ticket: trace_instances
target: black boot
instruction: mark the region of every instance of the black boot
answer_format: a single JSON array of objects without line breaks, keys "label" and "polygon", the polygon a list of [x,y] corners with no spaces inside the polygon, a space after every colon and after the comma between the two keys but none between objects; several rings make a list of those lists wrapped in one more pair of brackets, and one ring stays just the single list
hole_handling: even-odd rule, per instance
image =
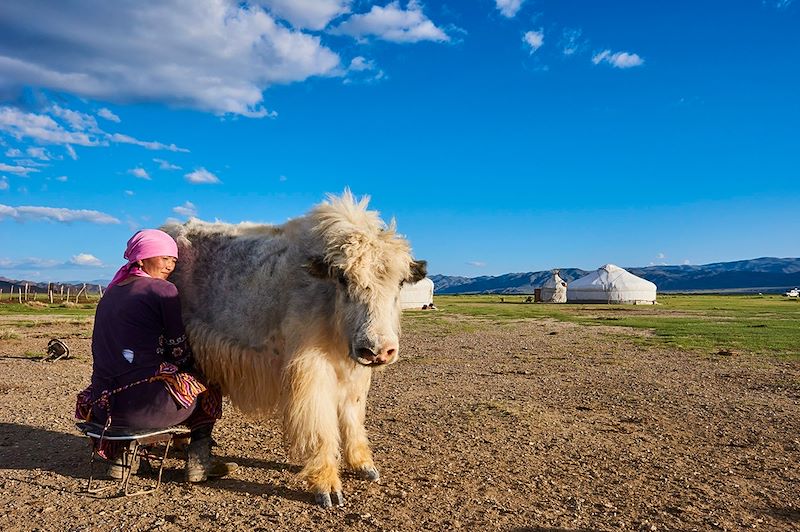
[{"label": "black boot", "polygon": [[238,464],[231,462],[223,462],[211,456],[211,449],[212,441],[210,436],[201,436],[198,438],[193,437],[191,442],[187,448],[187,462],[185,471],[186,481],[193,483],[203,482],[210,478],[218,478],[223,477],[238,469]]}]

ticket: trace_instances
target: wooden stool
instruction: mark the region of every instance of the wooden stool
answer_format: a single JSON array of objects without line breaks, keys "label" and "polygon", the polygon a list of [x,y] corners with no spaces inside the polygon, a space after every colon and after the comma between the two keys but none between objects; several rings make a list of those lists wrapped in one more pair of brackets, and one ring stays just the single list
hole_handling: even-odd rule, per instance
[{"label": "wooden stool", "polygon": [[[127,443],[121,458],[122,477],[118,486],[118,491],[114,496],[130,496],[151,493],[155,491],[160,487],[164,463],[174,438],[179,437],[186,437],[191,433],[188,429],[181,427],[172,427],[164,429],[133,429],[111,426],[107,428],[100,424],[89,422],[76,423],[78,430],[91,439]],[[156,482],[154,486],[146,487],[137,491],[131,491],[129,482],[134,462],[137,458],[143,459],[152,467],[151,461],[158,465]],[[99,457],[93,441],[90,462],[90,476],[84,493],[94,496],[98,496],[115,486],[93,487],[94,477],[94,465]],[[151,446],[163,444],[163,453],[155,453]]]}]

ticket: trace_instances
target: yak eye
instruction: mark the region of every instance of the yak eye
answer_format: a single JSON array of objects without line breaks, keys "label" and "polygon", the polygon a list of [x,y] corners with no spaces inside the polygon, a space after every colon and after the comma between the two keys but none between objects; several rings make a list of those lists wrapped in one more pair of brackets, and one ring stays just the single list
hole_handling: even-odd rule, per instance
[{"label": "yak eye", "polygon": [[337,278],[338,282],[344,286],[348,285],[347,284],[347,279],[343,272],[339,272]]}]

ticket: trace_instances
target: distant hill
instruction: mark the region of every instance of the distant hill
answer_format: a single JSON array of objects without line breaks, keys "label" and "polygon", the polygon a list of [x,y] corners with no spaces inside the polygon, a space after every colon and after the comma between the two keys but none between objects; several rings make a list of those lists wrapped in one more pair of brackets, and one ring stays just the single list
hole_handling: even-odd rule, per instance
[{"label": "distant hill", "polygon": [[[0,288],[3,294],[9,294],[13,285],[15,293],[21,288],[24,292],[26,283],[27,283],[29,292],[35,292],[39,294],[47,294],[48,282],[37,282],[25,280],[13,280],[0,275]],[[59,291],[63,285],[65,293],[69,287],[71,293],[75,293],[83,287],[84,282],[75,282],[55,283],[51,283],[55,291]],[[98,288],[98,284],[102,284],[104,288],[109,281],[90,281],[86,283],[86,289],[88,293],[95,294],[99,292]]]},{"label": "distant hill", "polygon": [[[701,265],[626,267],[628,271],[655,283],[659,292],[706,291],[739,292],[782,292],[792,287],[800,286],[800,258],[757,258],[757,259]],[[550,277],[551,271],[542,271],[470,278],[441,275],[431,275],[437,294],[474,293],[529,294]],[[560,276],[569,282],[585,275],[590,272],[574,268],[560,268]]]}]

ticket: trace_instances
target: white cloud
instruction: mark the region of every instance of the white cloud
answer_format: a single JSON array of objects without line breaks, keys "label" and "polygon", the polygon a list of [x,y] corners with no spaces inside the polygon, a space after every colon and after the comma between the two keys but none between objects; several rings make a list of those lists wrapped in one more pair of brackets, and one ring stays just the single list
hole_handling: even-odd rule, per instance
[{"label": "white cloud", "polygon": [[161,159],[157,158],[153,158],[153,161],[159,165],[159,169],[166,170],[178,170],[182,169],[181,167],[173,164],[168,161]]},{"label": "white cloud", "polygon": [[28,258],[14,260],[6,258],[0,258],[0,267],[7,268],[11,268],[23,270],[46,268],[51,268],[64,265],[63,263],[52,259],[45,259],[34,257],[26,257]]},{"label": "white cloud", "polygon": [[467,264],[471,266],[481,268],[486,266],[486,262],[480,261],[468,261]]},{"label": "white cloud", "polygon": [[62,222],[66,223],[78,221],[83,221],[100,224],[115,224],[120,223],[118,219],[108,214],[93,210],[76,210],[65,208],[59,208],[35,206],[25,206],[13,207],[0,204],[0,220],[8,218],[18,221],[39,221]]},{"label": "white cloud", "polygon": [[517,13],[521,7],[524,0],[495,0],[497,9],[501,12],[501,14],[508,18],[513,18]]},{"label": "white cloud", "polygon": [[73,256],[69,262],[74,265],[83,266],[90,266],[99,267],[103,266],[102,261],[93,255],[86,253],[80,253],[77,255]]},{"label": "white cloud", "polygon": [[45,148],[37,147],[29,147],[26,151],[27,155],[38,159],[46,161],[52,159],[48,153]]},{"label": "white cloud", "polygon": [[68,181],[68,177],[66,175],[62,175],[55,178],[55,179],[60,182],[64,182]]},{"label": "white cloud", "polygon": [[665,254],[661,252],[659,252],[656,256],[657,259],[663,259],[667,258]]},{"label": "white cloud", "polygon": [[73,148],[71,147],[73,146],[66,144],[65,148],[68,154],[73,160],[77,160],[78,159],[77,154]]},{"label": "white cloud", "polygon": [[374,62],[366,59],[362,56],[357,56],[351,60],[348,70],[355,71],[360,71],[371,70],[375,68]]},{"label": "white cloud", "polygon": [[113,142],[118,143],[131,144],[143,147],[149,150],[165,150],[175,152],[189,152],[188,149],[178,147],[174,144],[167,145],[156,141],[142,141],[127,135],[116,133],[110,135],[108,138]]},{"label": "white cloud", "polygon": [[286,182],[288,178],[284,175],[280,175],[282,176],[279,176],[279,181],[282,182]]},{"label": "white cloud", "polygon": [[216,184],[221,182],[217,176],[202,167],[197,169],[192,172],[185,174],[186,180],[194,184]]},{"label": "white cloud", "polygon": [[544,42],[544,35],[542,30],[537,31],[527,31],[523,37],[523,41],[528,45],[530,49],[530,53],[532,54],[542,46]]},{"label": "white cloud", "polygon": [[5,191],[9,189],[9,184],[7,178],[4,176],[0,176],[0,191]]},{"label": "white cloud", "polygon": [[372,36],[389,41],[401,43],[407,43],[425,41],[447,42],[451,39],[446,33],[425,16],[420,5],[414,0],[410,0],[405,11],[400,6],[399,1],[394,1],[384,7],[373,5],[368,13],[354,15],[332,30],[331,33],[349,35],[356,38],[362,38]]},{"label": "white cloud", "polygon": [[[84,146],[96,146],[101,144],[101,140],[95,135],[80,131],[68,131],[50,115],[25,112],[9,106],[2,106],[0,110],[0,131],[8,134],[19,140],[26,138],[30,138],[46,144],[68,144]],[[2,74],[2,68],[0,68],[0,74]]]},{"label": "white cloud", "polygon": [[151,180],[150,176],[146,170],[140,167],[136,168],[130,169],[129,168],[128,173],[138,178],[146,180]]},{"label": "white cloud", "polygon": [[14,148],[9,148],[5,153],[6,156],[11,158],[15,158],[22,157],[23,153],[18,149]]},{"label": "white cloud", "polygon": [[120,123],[121,119],[111,111],[106,108],[101,108],[97,113],[98,116],[105,119],[116,123]]},{"label": "white cloud", "polygon": [[70,125],[72,130],[79,131],[85,131],[96,132],[101,131],[94,116],[70,109],[63,108],[57,105],[53,105],[49,110],[52,115],[62,119]]},{"label": "white cloud", "polygon": [[[260,6],[228,0],[143,0],[135,2],[110,2],[97,4],[80,0],[28,0],[24,2],[4,2],[0,26],[3,42],[0,46],[0,92],[13,93],[30,86],[65,92],[91,99],[120,103],[157,102],[221,114],[229,113],[254,117],[266,116],[269,112],[263,106],[263,92],[269,85],[301,81],[313,76],[338,75],[339,56],[321,43],[321,37],[286,27]],[[334,11],[345,9],[345,2],[322,0],[323,6],[309,0],[298,2],[263,1],[297,22],[305,18],[308,24],[318,25]],[[290,13],[292,3],[300,6]]]},{"label": "white cloud", "polygon": [[39,172],[38,169],[22,166],[14,165],[14,166],[3,163],[0,163],[0,171],[3,171],[27,177],[27,174],[33,172]]},{"label": "white cloud", "polygon": [[609,50],[605,50],[596,54],[592,58],[592,63],[597,64],[604,62],[609,63],[614,67],[624,69],[644,65],[644,60],[638,54],[625,52],[619,52],[613,53]]},{"label": "white cloud", "polygon": [[582,35],[582,31],[579,29],[568,28],[563,30],[562,36],[559,44],[562,50],[562,53],[567,56],[571,56],[580,51],[585,46],[581,39]]},{"label": "white cloud", "polygon": [[351,0],[259,0],[259,3],[266,7],[277,17],[288,21],[296,28],[306,28],[316,30],[321,30],[333,19],[350,11]]},{"label": "white cloud", "polygon": [[125,190],[124,193],[127,196],[133,196],[134,194],[134,192],[130,190]]},{"label": "white cloud", "polygon": [[172,210],[175,213],[186,218],[194,217],[198,214],[197,208],[194,204],[187,200],[183,205],[174,207]]}]

